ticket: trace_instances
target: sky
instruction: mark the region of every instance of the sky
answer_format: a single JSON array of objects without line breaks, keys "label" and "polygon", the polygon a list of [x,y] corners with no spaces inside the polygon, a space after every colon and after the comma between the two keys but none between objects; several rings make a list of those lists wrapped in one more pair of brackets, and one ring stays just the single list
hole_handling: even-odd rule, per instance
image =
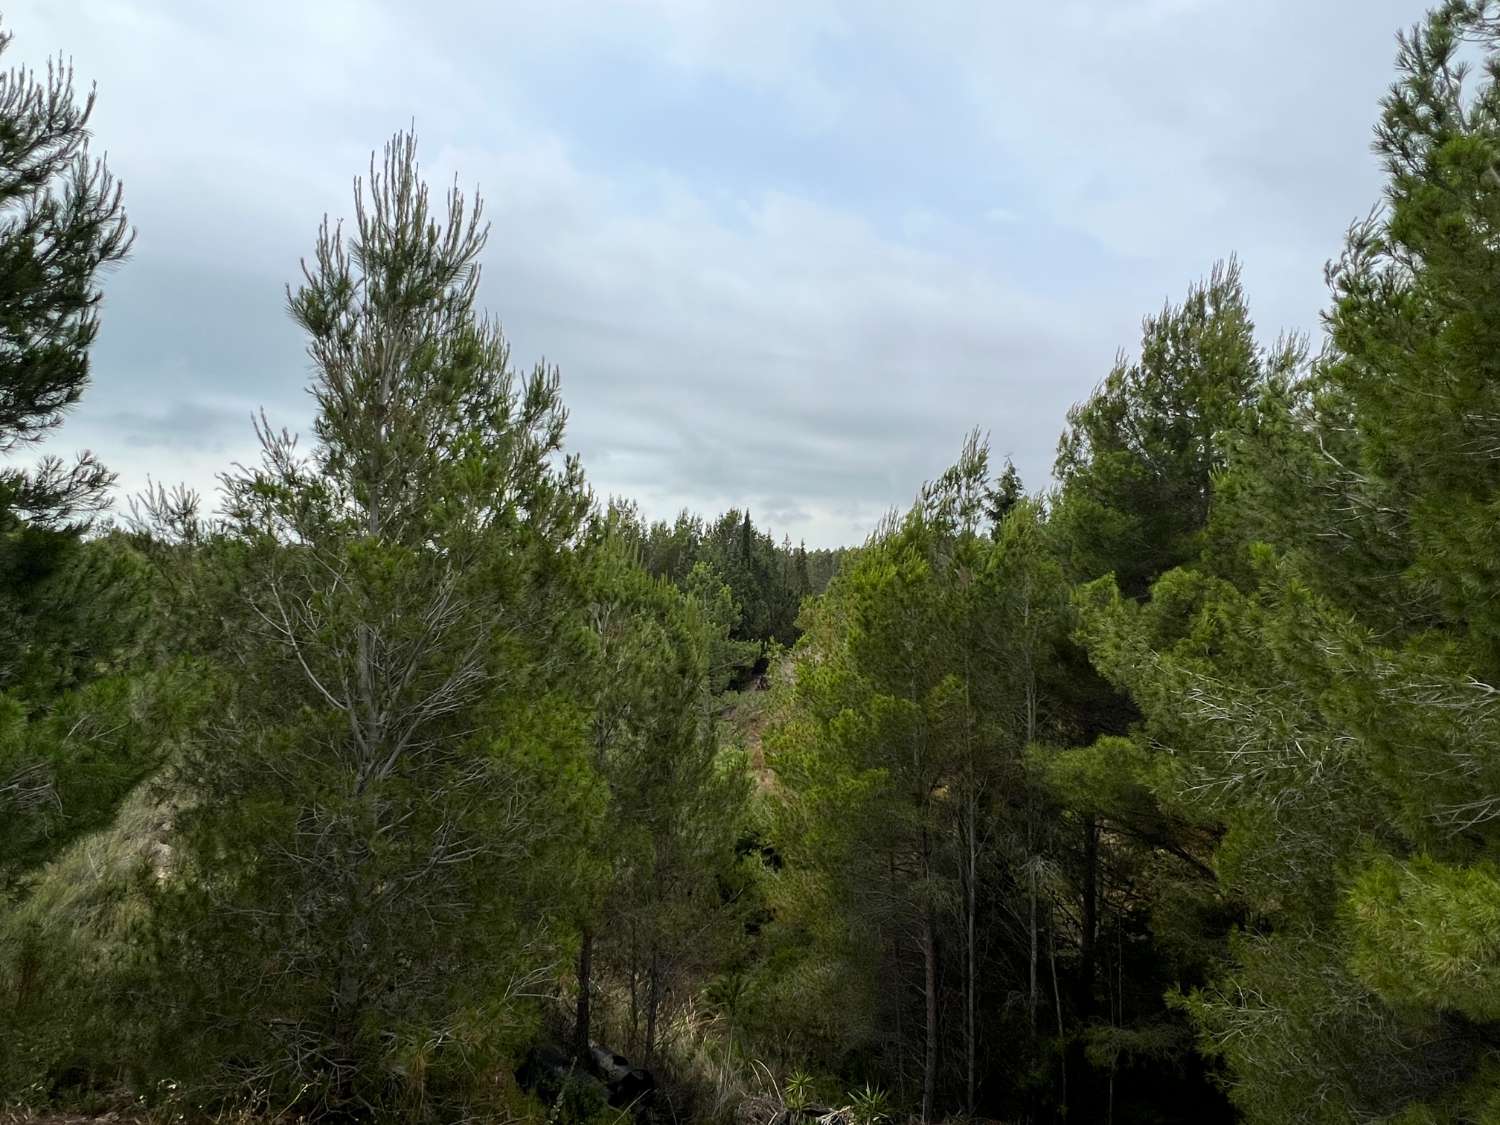
[{"label": "sky", "polygon": [[1030,490],[1045,488],[1065,415],[1139,339],[1140,320],[1236,253],[1261,336],[1317,331],[1326,296],[1322,271],[1349,226],[1379,201],[1382,179],[1370,132],[1392,74],[1396,32],[1422,17],[1423,0],[930,0],[502,0],[261,0],[10,0],[3,21],[15,37],[4,63],[40,67],[61,52],[98,92],[93,144],[122,180],[137,239],[132,259],[108,276],[91,389],[45,451],[92,449],[119,473],[122,499],[148,482],[186,483],[213,497],[217,473],[258,456],[251,416],[306,432],[310,366],[284,301],[323,216],[350,216],[353,180],[392,133],[415,123],[423,171],[435,186],[478,187],[491,225],[480,298],[505,330],[521,370],[542,358],[561,369],[570,438],[598,494],[633,497],[651,517],[749,507],[757,523],[815,547],[857,542],[954,459],[969,429],[987,431],[995,458],[1012,457]]}]

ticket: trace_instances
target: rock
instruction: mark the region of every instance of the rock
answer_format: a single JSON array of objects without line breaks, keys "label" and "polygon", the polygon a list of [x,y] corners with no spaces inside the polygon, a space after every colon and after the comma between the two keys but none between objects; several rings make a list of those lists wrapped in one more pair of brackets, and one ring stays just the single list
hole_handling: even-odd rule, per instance
[{"label": "rock", "polygon": [[646,1069],[633,1066],[629,1060],[607,1048],[593,1043],[591,1050],[594,1073],[598,1075],[608,1089],[610,1106],[617,1108],[632,1106],[644,1107],[649,1104],[656,1088],[654,1076]]},{"label": "rock", "polygon": [[656,1082],[651,1072],[643,1068],[631,1067],[619,1079],[610,1084],[610,1105],[617,1108],[632,1106],[648,1107],[653,1099],[656,1086]]},{"label": "rock", "polygon": [[552,1044],[540,1044],[531,1049],[516,1072],[517,1081],[523,1090],[532,1093],[548,1104],[556,1104],[566,1089],[571,1088],[586,1100],[596,1099],[602,1103],[608,1100],[609,1091],[605,1083],[586,1069],[576,1064],[565,1050]]},{"label": "rock", "polygon": [[561,1087],[572,1067],[571,1061],[566,1053],[560,1048],[550,1044],[541,1044],[532,1047],[527,1053],[521,1065],[516,1071],[517,1082],[522,1089],[546,1097],[544,1086],[554,1086],[553,1094]]},{"label": "rock", "polygon": [[631,1068],[627,1059],[602,1046],[591,1044],[591,1054],[593,1070],[607,1085],[621,1079]]},{"label": "rock", "polygon": [[592,1044],[587,1066],[575,1061],[567,1051],[553,1044],[540,1044],[531,1048],[515,1074],[520,1087],[550,1105],[557,1104],[566,1089],[570,1094],[569,1100],[596,1101],[614,1108],[634,1108],[641,1111],[650,1106],[656,1087],[655,1078],[649,1070],[631,1065],[629,1060],[604,1047]]}]

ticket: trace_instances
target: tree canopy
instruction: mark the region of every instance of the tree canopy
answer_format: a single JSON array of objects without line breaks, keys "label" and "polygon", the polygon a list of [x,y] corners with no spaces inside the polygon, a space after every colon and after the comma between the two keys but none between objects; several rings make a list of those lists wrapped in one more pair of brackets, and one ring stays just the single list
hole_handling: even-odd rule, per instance
[{"label": "tree canopy", "polygon": [[130,249],[120,188],[86,147],[90,109],[65,69],[0,78],[0,455],[0,690],[0,1104],[183,1120],[646,1122],[867,1125],[898,1120],[1409,1125],[1500,1120],[1500,563],[1500,4],[1447,0],[1403,37],[1375,136],[1387,190],[1328,268],[1329,302],[1319,339],[1262,337],[1233,257],[1156,312],[1064,422],[1052,482],[1026,482],[973,430],[947,470],[850,548],[810,549],[757,523],[747,507],[664,520],[593,492],[569,443],[560,372],[518,365],[478,295],[487,230],[477,196],[429,191],[407,131],[372,158],[347,227],[325,220],[285,301],[306,342],[315,417],[306,443],[261,415],[259,461],[226,470],[217,502],[158,487],[118,521],[106,517],[111,476],[93,457],[31,459],[87,388],[105,270]]}]

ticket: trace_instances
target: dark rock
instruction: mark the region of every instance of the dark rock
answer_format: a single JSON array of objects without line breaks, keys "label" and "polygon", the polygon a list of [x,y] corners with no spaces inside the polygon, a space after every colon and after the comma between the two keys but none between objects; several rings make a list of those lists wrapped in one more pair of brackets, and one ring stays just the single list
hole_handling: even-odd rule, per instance
[{"label": "dark rock", "polygon": [[591,1044],[593,1070],[605,1084],[608,1090],[610,1106],[617,1108],[632,1106],[644,1108],[650,1104],[656,1087],[655,1079],[649,1070],[632,1065],[628,1059],[607,1048]]},{"label": "dark rock", "polygon": [[627,1059],[606,1048],[595,1044],[591,1044],[592,1069],[606,1084],[610,1084],[622,1077],[631,1069]]},{"label": "dark rock", "polygon": [[550,1044],[542,1044],[531,1047],[516,1072],[517,1081],[522,1089],[546,1097],[545,1087],[552,1086],[554,1095],[561,1087],[572,1067],[571,1059],[562,1049]]},{"label": "dark rock", "polygon": [[520,1087],[550,1105],[596,1102],[615,1108],[632,1108],[643,1113],[652,1103],[657,1084],[650,1070],[632,1065],[628,1059],[604,1047],[592,1045],[586,1064],[574,1060],[568,1051],[554,1044],[539,1044],[529,1050],[515,1074]]},{"label": "dark rock", "polygon": [[587,1100],[592,1095],[597,1095],[597,1101],[608,1101],[609,1092],[605,1083],[575,1062],[565,1050],[552,1044],[540,1044],[531,1049],[516,1072],[517,1081],[521,1088],[549,1104],[556,1104],[566,1089],[571,1088]]},{"label": "dark rock", "polygon": [[635,1105],[645,1108],[651,1104],[656,1088],[656,1082],[651,1072],[643,1068],[631,1067],[615,1081],[610,1083],[610,1105],[617,1108]]}]

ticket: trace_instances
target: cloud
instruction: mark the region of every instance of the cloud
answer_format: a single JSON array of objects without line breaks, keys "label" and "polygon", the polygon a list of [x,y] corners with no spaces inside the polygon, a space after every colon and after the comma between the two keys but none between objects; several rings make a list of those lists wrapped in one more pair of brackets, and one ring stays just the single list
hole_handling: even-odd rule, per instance
[{"label": "cloud", "polygon": [[238,409],[189,400],[171,402],[158,412],[118,411],[104,416],[99,422],[125,446],[139,448],[169,448],[216,454],[221,454],[243,445],[241,435],[254,417],[253,408]]},{"label": "cloud", "polygon": [[1379,193],[1368,128],[1390,74],[1393,31],[1421,15],[1418,1],[1077,0],[1049,7],[947,2],[923,11],[881,0],[639,0],[603,6],[578,0],[445,1],[418,12],[393,0],[222,6],[174,0],[23,0],[7,14],[18,58],[35,63],[60,46],[101,86],[95,133],[122,177],[140,237],[135,258],[109,280],[94,386],[55,444],[94,446],[137,489],[148,475],[209,485],[216,470],[254,455],[248,414],[262,404],[275,423],[307,427],[307,362],[283,301],[322,214],[349,215],[351,181],[391,131],[415,119],[433,180],[481,185],[492,227],[482,297],[510,334],[518,366],[544,356],[562,368],[574,442],[599,492],[631,494],[653,515],[744,505],[812,544],[860,541],[874,521],[946,466],[971,426],[990,430],[997,455],[1013,455],[1031,487],[1044,485],[1067,405],[1086,395],[1150,312],[1231,251],[1242,253],[1252,305],[1265,329],[1316,327],[1323,261]]}]

